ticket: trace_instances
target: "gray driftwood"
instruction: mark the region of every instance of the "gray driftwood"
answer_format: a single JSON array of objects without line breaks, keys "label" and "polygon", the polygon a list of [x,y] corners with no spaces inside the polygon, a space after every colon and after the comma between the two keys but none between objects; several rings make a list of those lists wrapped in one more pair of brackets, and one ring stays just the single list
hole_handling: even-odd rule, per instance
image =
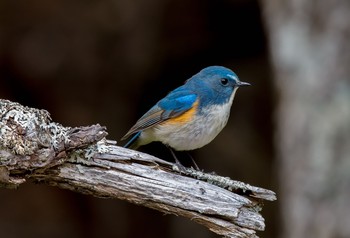
[{"label": "gray driftwood", "polygon": [[167,213],[183,216],[202,224],[215,233],[228,237],[257,237],[256,231],[262,231],[265,227],[263,218],[259,213],[262,207],[262,200],[272,201],[276,199],[274,192],[222,177],[190,169],[180,172],[176,165],[146,154],[117,146],[115,141],[106,140],[106,128],[96,125],[85,127],[71,128],[52,122],[47,111],[30,108],[5,100],[0,100],[0,187],[14,188],[29,180],[42,182],[63,188],[99,197],[121,199]]}]

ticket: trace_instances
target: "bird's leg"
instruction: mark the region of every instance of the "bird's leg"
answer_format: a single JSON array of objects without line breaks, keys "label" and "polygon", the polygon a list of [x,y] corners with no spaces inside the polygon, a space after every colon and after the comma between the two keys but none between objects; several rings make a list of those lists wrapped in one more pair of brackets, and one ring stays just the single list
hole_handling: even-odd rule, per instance
[{"label": "bird's leg", "polygon": [[[178,166],[181,171],[185,171],[186,169],[186,167],[182,165],[180,161],[178,159],[173,149],[169,146],[166,147],[170,150],[170,151],[172,155],[175,160],[175,164]],[[198,166],[193,158],[190,153],[187,153],[192,162],[193,165],[195,170],[201,171],[200,170]]]},{"label": "bird's leg", "polygon": [[198,170],[199,172],[200,170],[198,166],[193,158],[190,153],[187,153],[191,160],[192,160],[192,164],[194,165],[194,169]]},{"label": "bird's leg", "polygon": [[176,156],[174,150],[170,147],[168,147],[172,155],[175,160],[176,165],[177,164],[181,164],[182,165],[181,163]]},{"label": "bird's leg", "polygon": [[183,172],[186,171],[186,167],[181,164],[181,163],[176,156],[174,150],[169,146],[167,146],[170,151],[172,155],[175,160],[175,163],[178,167],[181,173],[182,170]]}]

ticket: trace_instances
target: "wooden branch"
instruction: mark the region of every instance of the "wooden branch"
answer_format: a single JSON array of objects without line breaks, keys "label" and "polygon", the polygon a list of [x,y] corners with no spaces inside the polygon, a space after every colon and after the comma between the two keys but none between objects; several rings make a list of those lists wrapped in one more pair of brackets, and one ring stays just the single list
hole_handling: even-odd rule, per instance
[{"label": "wooden branch", "polygon": [[276,199],[275,193],[271,191],[219,176],[205,173],[188,168],[184,171],[180,171],[176,165],[149,155],[117,146],[115,141],[106,140],[106,128],[99,125],[74,128],[65,127],[52,121],[47,111],[30,108],[5,100],[0,100],[0,187],[14,188],[28,180],[43,182],[55,186],[99,197],[123,199],[133,203],[152,208],[167,213],[183,216],[205,226],[215,233],[228,237],[256,237],[256,231],[262,231],[265,227],[263,217],[258,213],[262,208],[262,200],[272,201]]}]

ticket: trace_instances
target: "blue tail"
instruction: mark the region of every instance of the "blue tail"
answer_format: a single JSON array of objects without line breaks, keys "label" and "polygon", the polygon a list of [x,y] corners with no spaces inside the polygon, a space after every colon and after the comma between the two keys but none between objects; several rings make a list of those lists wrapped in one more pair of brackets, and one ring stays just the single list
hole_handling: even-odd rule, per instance
[{"label": "blue tail", "polygon": [[137,149],[139,146],[137,142],[137,140],[139,137],[141,133],[141,131],[137,132],[124,146],[124,148]]}]

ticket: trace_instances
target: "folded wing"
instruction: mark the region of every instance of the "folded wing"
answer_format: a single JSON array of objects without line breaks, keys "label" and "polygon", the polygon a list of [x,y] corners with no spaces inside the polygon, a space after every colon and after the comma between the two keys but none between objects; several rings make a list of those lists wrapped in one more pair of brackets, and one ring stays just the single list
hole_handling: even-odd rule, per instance
[{"label": "folded wing", "polygon": [[192,108],[197,99],[197,95],[191,91],[184,89],[181,87],[169,93],[166,97],[161,100],[146,113],[139,119],[136,123],[127,133],[121,140],[125,139],[131,135],[138,132],[156,125],[169,119],[177,117],[181,115],[187,111]]}]

